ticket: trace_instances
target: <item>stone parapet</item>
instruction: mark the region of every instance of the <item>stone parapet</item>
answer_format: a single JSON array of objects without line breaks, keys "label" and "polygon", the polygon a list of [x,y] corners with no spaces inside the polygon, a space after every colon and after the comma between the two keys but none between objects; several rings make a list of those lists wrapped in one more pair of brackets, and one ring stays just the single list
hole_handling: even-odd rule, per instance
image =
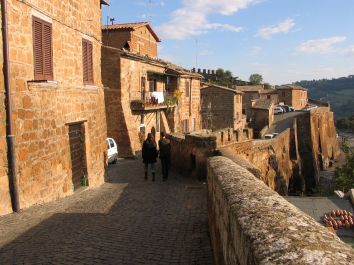
[{"label": "stone parapet", "polygon": [[299,210],[265,185],[248,171],[225,157],[215,157],[208,160],[208,208],[210,231],[214,255],[215,264],[328,264],[354,264],[354,252],[349,246],[345,244],[335,235],[331,233],[309,216]]}]

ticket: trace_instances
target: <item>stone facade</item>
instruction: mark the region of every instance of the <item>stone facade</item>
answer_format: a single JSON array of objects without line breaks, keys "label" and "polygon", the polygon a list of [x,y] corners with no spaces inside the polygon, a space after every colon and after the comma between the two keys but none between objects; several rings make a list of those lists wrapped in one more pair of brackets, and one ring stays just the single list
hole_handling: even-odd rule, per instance
[{"label": "stone facade", "polygon": [[120,49],[125,49],[130,52],[149,56],[155,58],[157,57],[157,44],[160,40],[150,26],[148,22],[136,22],[138,23],[116,24],[102,27],[102,39],[103,45],[113,47]]},{"label": "stone facade", "polygon": [[203,129],[216,129],[231,128],[234,130],[240,130],[242,131],[245,126],[245,119],[243,119],[242,110],[242,93],[232,89],[215,85],[209,85],[201,89],[202,119],[202,125]]},{"label": "stone facade", "polygon": [[321,107],[302,114],[296,117],[292,126],[274,138],[269,140],[255,140],[251,142],[236,143],[222,147],[221,152],[231,158],[235,156],[239,156],[250,162],[261,171],[260,178],[270,187],[282,194],[289,192],[310,192],[319,182],[319,170],[329,168],[329,160],[335,160],[339,155],[340,150],[337,141],[333,117],[333,113],[326,107]]},{"label": "stone facade", "polygon": [[[146,137],[147,133],[154,132],[157,139],[159,139],[159,131],[172,132],[184,132],[184,127],[188,126],[188,132],[201,129],[200,106],[200,78],[199,76],[160,60],[122,51],[116,48],[110,47],[103,47],[102,54],[102,77],[105,88],[106,111],[108,132],[108,136],[114,138],[117,142],[120,156],[125,157],[130,157],[135,156],[137,152],[141,151],[141,143]],[[165,103],[148,107],[133,108],[135,103],[148,103],[154,92],[162,93]],[[181,92],[177,101],[176,94],[179,90]],[[187,83],[189,87],[189,92],[185,91]],[[167,104],[168,99],[172,102]]]},{"label": "stone facade", "polygon": [[252,115],[251,109],[252,107],[252,100],[255,100],[260,98],[260,95],[264,88],[263,85],[257,85],[253,86],[237,86],[234,88],[238,91],[243,93],[242,96],[242,112],[245,116],[246,114],[247,119],[250,119]]},{"label": "stone facade", "polygon": [[283,103],[286,105],[293,106],[296,110],[300,110],[306,107],[306,106],[308,102],[308,94],[306,89],[298,86],[287,85],[285,86],[281,86],[276,89],[278,93],[279,103]]},{"label": "stone facade", "polygon": [[[16,153],[20,203],[22,208],[38,203],[47,202],[73,193],[72,182],[72,169],[69,139],[69,125],[76,122],[82,123],[84,131],[84,157],[89,186],[94,187],[104,182],[104,169],[106,153],[106,126],[104,106],[104,97],[101,80],[100,64],[101,60],[101,18],[100,1],[95,0],[55,1],[40,0],[36,1],[26,1],[8,0],[8,19],[10,66],[13,107],[13,118],[16,140]],[[37,17],[51,24],[52,28],[53,73],[55,81],[49,82],[34,82],[32,23],[32,17]],[[93,70],[94,86],[85,86],[83,82],[83,72],[82,43],[83,39],[91,41],[93,46]],[[6,182],[6,170],[0,165],[1,193]],[[3,144],[3,128],[0,132],[1,137],[0,144]],[[0,213],[7,213],[8,209],[0,209]]]},{"label": "stone facade", "polygon": [[352,264],[354,260],[353,248],[342,242],[339,238],[309,216],[298,209],[266,186],[243,167],[226,158],[216,157],[208,160],[208,212],[210,232],[215,265],[230,264],[250,264],[254,265],[259,264],[315,264],[319,265],[326,264]]},{"label": "stone facade", "polygon": [[255,134],[258,134],[263,128],[267,127],[269,128],[272,124],[274,120],[274,104],[272,100],[270,99],[263,99],[259,99],[254,101],[252,101],[251,114],[252,119],[252,123],[251,123],[254,130]]}]

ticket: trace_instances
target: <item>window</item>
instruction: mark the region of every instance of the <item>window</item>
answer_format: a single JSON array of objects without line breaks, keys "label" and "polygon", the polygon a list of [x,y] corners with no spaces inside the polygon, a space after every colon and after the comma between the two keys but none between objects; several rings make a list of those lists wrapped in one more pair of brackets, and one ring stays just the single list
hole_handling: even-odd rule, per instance
[{"label": "window", "polygon": [[190,83],[187,79],[185,82],[185,95],[186,97],[190,97]]},{"label": "window", "polygon": [[93,79],[93,47],[92,42],[91,42],[84,39],[82,41],[82,47],[83,67],[83,81],[85,85],[93,85],[94,80]]},{"label": "window", "polygon": [[149,80],[149,91],[152,92],[157,91],[156,84],[157,82],[154,78],[153,80]]},{"label": "window", "polygon": [[269,95],[267,95],[267,99],[270,99],[272,97]]},{"label": "window", "polygon": [[33,16],[32,24],[33,30],[33,43],[34,65],[34,80],[53,80],[53,63],[52,40],[52,25],[47,22]]},{"label": "window", "polygon": [[183,133],[188,133],[189,131],[189,121],[190,120],[186,119],[184,120],[183,121]]}]

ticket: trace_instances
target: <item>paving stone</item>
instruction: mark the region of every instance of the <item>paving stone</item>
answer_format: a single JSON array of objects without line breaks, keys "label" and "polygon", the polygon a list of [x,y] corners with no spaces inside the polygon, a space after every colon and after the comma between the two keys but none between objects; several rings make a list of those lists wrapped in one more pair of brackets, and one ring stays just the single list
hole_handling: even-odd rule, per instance
[{"label": "paving stone", "polygon": [[[167,182],[162,182],[161,174],[157,174],[157,182],[144,181],[141,160],[121,160],[115,165],[110,166],[107,176],[106,183],[99,188],[83,190],[70,197],[47,204],[35,206],[25,210],[18,214],[11,214],[0,218],[0,264],[180,264],[213,264],[208,227],[206,197],[206,186],[187,176],[172,174]],[[186,186],[201,186],[197,189],[185,189]]]}]

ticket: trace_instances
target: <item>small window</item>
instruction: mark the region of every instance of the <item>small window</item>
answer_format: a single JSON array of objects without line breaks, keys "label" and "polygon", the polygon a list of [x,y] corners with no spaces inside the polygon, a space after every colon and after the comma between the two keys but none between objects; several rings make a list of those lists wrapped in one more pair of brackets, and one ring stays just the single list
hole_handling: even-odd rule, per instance
[{"label": "small window", "polygon": [[186,97],[190,97],[190,83],[187,79],[185,82],[185,95]]},{"label": "small window", "polygon": [[84,85],[92,85],[94,84],[93,73],[93,47],[92,42],[84,39],[82,41],[82,48],[83,68],[83,79]]},{"label": "small window", "polygon": [[52,24],[51,24],[36,17],[33,17],[32,21],[33,33],[33,46],[34,68],[34,80],[53,80],[53,61],[52,38]]},{"label": "small window", "polygon": [[149,83],[149,91],[152,92],[157,91],[156,86],[156,80],[154,79],[155,80],[150,80]]},{"label": "small window", "polygon": [[269,95],[267,95],[267,99],[270,99],[272,97]]}]

